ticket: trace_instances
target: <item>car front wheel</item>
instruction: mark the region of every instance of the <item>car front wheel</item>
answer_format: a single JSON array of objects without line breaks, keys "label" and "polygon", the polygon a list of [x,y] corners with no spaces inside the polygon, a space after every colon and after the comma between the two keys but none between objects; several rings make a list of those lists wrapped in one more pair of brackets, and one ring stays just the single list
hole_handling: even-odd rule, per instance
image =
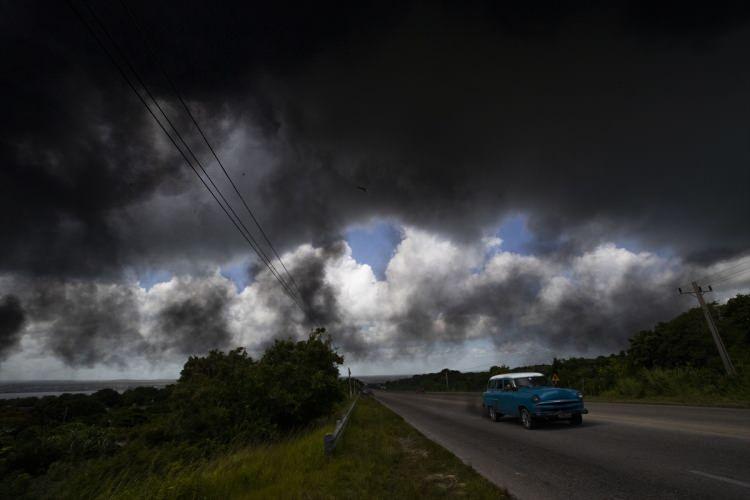
[{"label": "car front wheel", "polygon": [[571,426],[572,425],[581,425],[582,423],[582,415],[580,414],[574,414],[570,421]]},{"label": "car front wheel", "polygon": [[533,429],[535,426],[535,422],[534,422],[530,413],[526,408],[522,408],[520,412],[520,420],[523,426],[527,429]]}]

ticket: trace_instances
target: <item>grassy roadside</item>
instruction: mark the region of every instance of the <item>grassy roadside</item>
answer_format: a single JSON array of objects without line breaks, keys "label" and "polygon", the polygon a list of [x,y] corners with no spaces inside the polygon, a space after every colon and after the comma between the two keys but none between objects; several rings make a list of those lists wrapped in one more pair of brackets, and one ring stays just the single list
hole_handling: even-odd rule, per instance
[{"label": "grassy roadside", "polygon": [[322,450],[322,439],[331,426],[321,427],[273,445],[243,449],[192,468],[183,468],[164,475],[147,477],[144,481],[123,488],[114,483],[103,496],[110,498],[310,498],[506,498],[505,493],[490,483],[448,451],[424,437],[400,417],[370,398],[361,398],[352,416],[350,425],[333,457],[324,457]]}]

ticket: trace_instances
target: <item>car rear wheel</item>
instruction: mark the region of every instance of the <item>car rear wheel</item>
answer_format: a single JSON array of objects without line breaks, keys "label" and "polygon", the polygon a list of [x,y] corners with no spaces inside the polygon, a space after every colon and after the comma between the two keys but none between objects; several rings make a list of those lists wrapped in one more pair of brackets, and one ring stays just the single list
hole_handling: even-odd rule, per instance
[{"label": "car rear wheel", "polygon": [[582,415],[580,414],[575,414],[570,420],[570,424],[573,425],[581,425],[582,423]]},{"label": "car rear wheel", "polygon": [[520,420],[523,426],[527,429],[533,429],[535,426],[535,422],[534,422],[530,413],[526,408],[521,408],[520,413]]},{"label": "car rear wheel", "polygon": [[489,406],[488,409],[489,417],[491,420],[496,422],[499,421],[502,415],[495,410],[494,406]]}]

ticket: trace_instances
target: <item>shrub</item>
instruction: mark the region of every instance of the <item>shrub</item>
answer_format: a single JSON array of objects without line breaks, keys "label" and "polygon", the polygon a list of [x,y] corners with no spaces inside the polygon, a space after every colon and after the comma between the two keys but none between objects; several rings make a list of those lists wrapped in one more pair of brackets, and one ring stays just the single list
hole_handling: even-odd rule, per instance
[{"label": "shrub", "polygon": [[113,438],[105,428],[76,422],[57,427],[53,435],[47,438],[47,446],[55,451],[59,456],[63,456],[70,461],[77,461],[83,459],[109,455],[115,452],[117,447]]},{"label": "shrub", "polygon": [[43,397],[36,406],[37,411],[41,414],[43,421],[60,423],[71,422],[77,420],[85,420],[90,422],[106,412],[106,408],[102,403],[95,399],[83,394],[63,394],[57,397]]},{"label": "shrub", "polygon": [[644,389],[642,383],[634,378],[630,377],[623,377],[617,381],[614,388],[611,392],[614,393],[611,395],[621,396],[629,398],[639,398],[644,396]]}]

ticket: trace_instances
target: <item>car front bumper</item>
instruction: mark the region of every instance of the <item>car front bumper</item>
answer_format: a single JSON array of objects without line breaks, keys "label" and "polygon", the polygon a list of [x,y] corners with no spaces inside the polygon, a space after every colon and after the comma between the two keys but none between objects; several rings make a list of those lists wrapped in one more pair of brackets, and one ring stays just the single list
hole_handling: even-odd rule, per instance
[{"label": "car front bumper", "polygon": [[561,400],[543,401],[535,405],[532,415],[539,418],[570,418],[570,416],[580,414],[587,414],[588,410],[584,406],[583,401],[579,399],[575,400],[571,399],[563,399]]},{"label": "car front bumper", "polygon": [[562,416],[568,419],[567,415],[584,414],[588,413],[588,409],[582,408],[584,409],[558,410],[535,411],[533,415],[536,417],[553,418],[558,418]]}]

